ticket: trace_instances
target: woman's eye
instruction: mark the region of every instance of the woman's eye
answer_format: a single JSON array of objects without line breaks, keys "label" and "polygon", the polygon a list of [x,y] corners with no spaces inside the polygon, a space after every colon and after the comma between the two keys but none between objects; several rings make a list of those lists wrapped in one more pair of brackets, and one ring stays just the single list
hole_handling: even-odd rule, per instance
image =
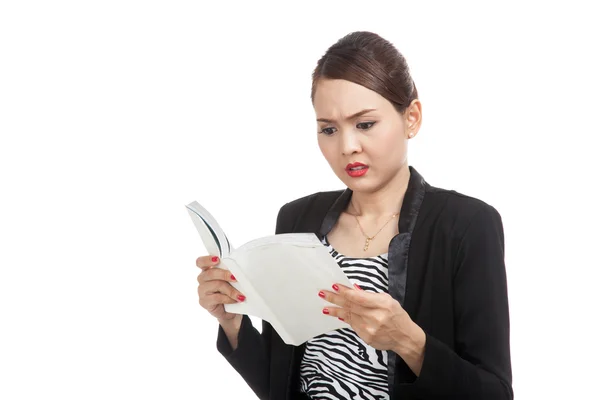
[{"label": "woman's eye", "polygon": [[330,135],[334,133],[334,129],[336,128],[329,127],[327,128],[323,128],[320,133],[322,133],[326,135]]},{"label": "woman's eye", "polygon": [[376,122],[362,122],[357,124],[357,128],[360,129],[366,130],[371,128],[375,123]]}]

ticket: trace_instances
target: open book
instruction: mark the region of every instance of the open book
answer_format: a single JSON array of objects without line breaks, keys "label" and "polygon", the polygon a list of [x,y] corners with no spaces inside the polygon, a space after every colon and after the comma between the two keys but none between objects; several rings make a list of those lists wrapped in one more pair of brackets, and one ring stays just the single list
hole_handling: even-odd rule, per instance
[{"label": "open book", "polygon": [[221,261],[217,266],[229,270],[238,280],[231,284],[246,296],[246,300],[239,303],[225,305],[225,311],[232,313],[252,315],[269,322],[286,344],[299,345],[316,336],[348,325],[338,319],[321,313],[324,306],[332,305],[318,296],[320,290],[329,290],[335,282],[351,287],[351,283],[333,258],[314,233],[291,233],[272,235],[253,240],[234,250],[225,234],[211,214],[195,201],[185,206],[209,255],[218,255]]}]

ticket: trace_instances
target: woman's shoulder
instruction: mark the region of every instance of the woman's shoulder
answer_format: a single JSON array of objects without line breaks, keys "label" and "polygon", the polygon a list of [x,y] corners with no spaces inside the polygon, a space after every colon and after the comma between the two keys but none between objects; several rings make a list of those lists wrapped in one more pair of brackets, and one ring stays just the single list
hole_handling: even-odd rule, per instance
[{"label": "woman's shoulder", "polygon": [[451,189],[447,189],[431,186],[429,186],[425,192],[425,199],[433,203],[431,204],[443,204],[447,207],[452,207],[456,209],[471,209],[494,208],[493,206],[483,199]]},{"label": "woman's shoulder", "polygon": [[276,232],[286,232],[292,230],[298,220],[302,220],[305,225],[310,225],[314,227],[324,218],[326,213],[345,192],[345,190],[336,190],[334,191],[327,191],[317,192],[294,199],[285,203],[279,210],[277,220]]},{"label": "woman's shoulder", "polygon": [[281,211],[292,212],[299,210],[304,210],[310,207],[322,207],[331,205],[346,191],[342,189],[340,190],[315,192],[286,202],[281,208]]},{"label": "woman's shoulder", "polygon": [[501,222],[501,217],[499,212],[494,206],[480,198],[454,190],[430,186],[426,190],[421,209],[419,215],[425,217],[424,220],[432,220],[432,218],[451,225],[454,228],[466,228],[475,221],[479,220],[492,219]]}]

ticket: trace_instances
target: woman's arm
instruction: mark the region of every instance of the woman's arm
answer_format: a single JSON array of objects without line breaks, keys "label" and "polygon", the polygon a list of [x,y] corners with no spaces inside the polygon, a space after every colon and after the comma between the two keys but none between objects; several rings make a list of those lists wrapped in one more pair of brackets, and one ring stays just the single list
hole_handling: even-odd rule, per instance
[{"label": "woman's arm", "polygon": [[219,324],[223,331],[225,335],[232,350],[236,349],[238,345],[238,337],[240,330],[243,316],[241,314],[237,314],[233,319],[229,320],[220,320]]},{"label": "woman's arm", "polygon": [[419,376],[413,384],[400,386],[398,398],[411,394],[416,398],[452,398],[486,400],[509,400],[513,398],[510,353],[509,320],[506,275],[504,260],[504,236],[501,217],[493,207],[487,205],[474,215],[459,245],[453,282],[454,294],[455,350],[427,334],[423,361]]},{"label": "woman's arm", "polygon": [[269,399],[270,343],[272,328],[263,322],[263,331],[261,335],[253,326],[251,321],[247,315],[243,315],[240,319],[240,324],[237,335],[232,342],[227,336],[235,333],[235,325],[220,325],[217,340],[217,349],[241,376],[260,399]]}]

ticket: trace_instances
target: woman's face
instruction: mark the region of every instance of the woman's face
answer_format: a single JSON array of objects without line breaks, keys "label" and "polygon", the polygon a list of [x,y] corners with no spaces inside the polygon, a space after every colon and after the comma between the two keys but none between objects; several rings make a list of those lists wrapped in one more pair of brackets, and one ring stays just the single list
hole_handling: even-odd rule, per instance
[{"label": "woman's face", "polygon": [[[318,82],[313,103],[317,119],[318,143],[322,153],[335,173],[342,182],[353,191],[373,192],[378,190],[396,177],[401,169],[407,164],[407,142],[410,134],[417,135],[420,123],[420,103],[416,99],[402,116],[390,102],[377,93],[360,85],[344,80],[323,79]],[[361,170],[348,170],[350,164],[361,163],[368,167]]]}]

